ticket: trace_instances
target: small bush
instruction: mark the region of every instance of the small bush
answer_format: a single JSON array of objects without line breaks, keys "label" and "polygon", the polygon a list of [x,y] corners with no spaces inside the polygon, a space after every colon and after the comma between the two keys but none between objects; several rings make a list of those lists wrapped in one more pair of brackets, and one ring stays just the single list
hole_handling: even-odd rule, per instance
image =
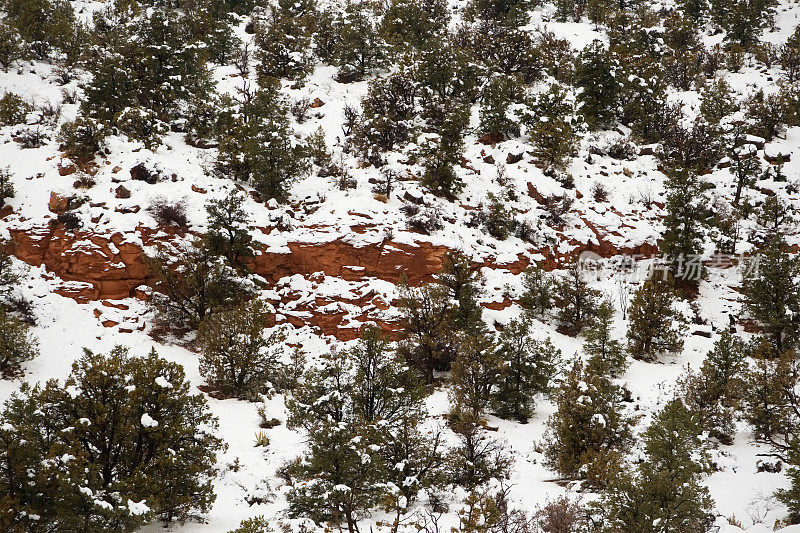
[{"label": "small bush", "polygon": [[608,187],[604,184],[599,181],[593,184],[591,191],[593,197],[596,202],[604,202],[608,201],[608,197],[609,193]]},{"label": "small bush", "polygon": [[16,125],[25,122],[26,116],[32,107],[22,97],[14,93],[7,92],[0,99],[0,126]]},{"label": "small bush", "polygon": [[21,363],[31,359],[38,355],[38,343],[30,332],[30,326],[8,313],[0,306],[0,374],[7,376],[16,374],[19,370]]},{"label": "small bush", "polygon": [[82,228],[83,223],[80,217],[74,212],[68,210],[68,212],[59,214],[57,217],[57,223],[63,225],[65,229],[69,231],[73,231]]},{"label": "small bush", "polygon": [[407,217],[406,223],[409,229],[428,235],[443,227],[438,211],[433,208],[425,208],[415,205],[408,205],[401,208]]},{"label": "small bush", "polygon": [[185,201],[184,199],[172,201],[162,197],[156,197],[153,201],[148,209],[148,211],[154,218],[159,225],[164,226],[169,226],[173,225],[184,229],[188,223],[187,219]]},{"label": "small bush", "polygon": [[97,153],[103,148],[105,134],[102,125],[89,118],[79,117],[74,121],[63,124],[59,136],[59,140],[61,144],[60,150],[64,151],[69,158],[79,164],[85,165],[92,161]]}]

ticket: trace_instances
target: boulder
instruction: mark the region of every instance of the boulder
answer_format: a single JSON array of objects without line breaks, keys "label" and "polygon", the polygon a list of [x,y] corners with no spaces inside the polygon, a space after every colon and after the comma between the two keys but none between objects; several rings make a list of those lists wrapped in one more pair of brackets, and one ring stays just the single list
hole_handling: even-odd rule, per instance
[{"label": "boulder", "polygon": [[159,172],[151,170],[146,167],[144,163],[140,163],[130,169],[130,175],[133,180],[142,181],[149,184],[155,184],[159,179]]},{"label": "boulder", "polygon": [[116,198],[121,199],[127,199],[131,197],[131,193],[129,189],[128,189],[122,185],[119,185],[115,191],[115,194]]}]

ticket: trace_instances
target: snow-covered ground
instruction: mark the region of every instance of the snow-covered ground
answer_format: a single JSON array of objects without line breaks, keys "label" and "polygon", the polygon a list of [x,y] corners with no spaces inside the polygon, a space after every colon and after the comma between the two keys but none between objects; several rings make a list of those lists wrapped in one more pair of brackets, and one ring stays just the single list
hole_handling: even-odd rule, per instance
[{"label": "snow-covered ground", "polygon": [[[618,249],[655,243],[660,233],[665,178],[652,155],[623,161],[596,156],[587,164],[589,144],[609,144],[622,134],[607,132],[587,138],[568,170],[575,177],[574,206],[563,228],[540,225],[543,208],[528,192],[530,182],[541,195],[566,192],[556,180],[543,175],[526,154],[520,163],[503,164],[508,154],[524,153],[527,145],[519,138],[488,147],[469,135],[465,155],[470,167],[457,169],[467,185],[455,204],[422,192],[416,180],[400,181],[388,203],[375,199],[368,180],[379,175],[375,168],[361,168],[350,154],[341,156],[357,181],[357,188],[341,191],[331,179],[310,175],[292,186],[292,228],[266,233],[255,228],[267,226],[288,207],[260,204],[248,198],[246,208],[253,226],[252,237],[270,252],[290,253],[286,243],[318,243],[342,239],[358,247],[377,246],[391,228],[394,242],[413,245],[423,242],[465,250],[475,261],[490,261],[501,268],[484,268],[487,302],[502,302],[504,291],[518,289],[522,280],[501,267],[522,257],[541,261],[540,249],[513,236],[501,242],[466,224],[471,211],[507,186],[520,194],[506,205],[533,221],[541,247],[555,241],[564,253],[579,243],[596,242],[595,227]],[[77,210],[87,230],[106,237],[118,232],[138,243],[137,227],[158,228],[146,208],[156,197],[185,198],[191,229],[202,232],[205,226],[205,202],[225,196],[235,185],[205,172],[215,159],[215,150],[189,147],[180,134],[170,133],[155,151],[116,136],[109,139],[110,153],[99,162],[95,186],[84,192],[91,199]],[[111,303],[128,306],[125,310],[99,302],[79,303],[52,292],[63,283],[40,267],[28,267],[20,292],[33,300],[42,355],[25,364],[22,379],[0,380],[0,400],[6,400],[22,383],[65,378],[83,346],[102,353],[121,343],[142,356],[154,346],[160,355],[183,365],[192,384],[202,385],[197,355],[177,342],[159,342],[130,324],[149,326],[151,312],[142,301],[133,298]],[[304,448],[303,434],[285,427],[287,412],[281,395],[266,400],[266,410],[283,424],[270,430],[270,447],[254,446],[258,426],[257,403],[207,398],[229,448],[219,458],[216,502],[203,523],[170,526],[176,532],[224,532],[236,527],[242,519],[257,515],[293,523],[284,517],[286,488],[274,472]],[[689,334],[682,354],[657,363],[633,362],[621,380],[632,392],[635,409],[645,415],[636,428],[645,428],[650,416],[672,396],[676,379],[689,368],[697,369],[732,314],[739,314],[740,269],[711,267],[697,302],[706,330],[713,329],[712,338]],[[749,532],[771,531],[774,522],[785,517],[786,508],[772,497],[775,489],[788,486],[784,473],[756,472],[756,460],[765,449],[751,440],[749,429],[741,423],[734,444],[713,450],[719,469],[705,480],[714,499],[720,533],[741,531],[727,522],[735,518]],[[8,202],[14,211],[0,223],[0,237],[7,237],[9,229],[32,230],[46,225],[54,216],[47,207],[51,192],[72,195],[75,175],[60,176],[59,166],[68,166],[59,153],[55,125],[46,128],[53,139],[40,148],[23,150],[12,139],[20,127],[0,127],[0,165],[11,168],[17,195]],[[541,397],[532,420],[525,425],[489,417],[514,457],[512,504],[530,510],[568,492],[577,496],[575,488],[553,482],[554,474],[543,466],[543,455],[536,450],[554,405]],[[358,103],[367,90],[367,81],[344,85],[333,80],[335,69],[320,65],[300,89],[282,88],[288,99],[319,98],[323,103],[303,124],[294,124],[298,134],[307,135],[321,127],[336,158],[341,152],[344,105]],[[283,279],[262,295],[274,301],[290,293],[300,298],[278,309],[283,314],[318,297],[342,297],[374,291],[390,302],[397,294],[395,285],[375,278],[356,282],[328,276],[297,275]],[[0,90],[19,93],[35,104],[60,102],[62,88],[79,89],[80,76],[65,87],[56,84],[50,64],[27,63],[0,75]],[[783,169],[789,182],[760,181],[758,185],[800,208],[800,195],[785,190],[800,177],[800,128],[791,128],[784,139],[775,139],[760,152],[792,154]],[[405,230],[405,217],[400,210],[406,190],[442,210],[445,228],[427,236]],[[550,23],[550,8],[536,8],[529,28],[546,27],[579,49],[601,35],[588,23]],[[773,89],[780,72],[746,64],[739,73],[722,73],[741,97],[761,87]],[[281,327],[289,333],[285,344],[300,344],[312,361],[339,341],[308,328]],[[782,43],[800,22],[800,3],[783,1],[778,12],[776,31],[764,35],[765,42]],[[592,285],[616,299],[620,285],[632,292],[639,280],[609,268],[592,279]],[[582,340],[558,334],[552,324],[535,322],[535,337],[551,337],[566,357],[582,356]],[[129,169],[142,161],[156,165],[170,179],[151,185],[130,179]],[[446,391],[438,390],[427,399],[430,426],[443,425],[441,416],[449,410]],[[719,169],[704,177],[725,197],[732,197],[734,181],[729,169]],[[485,311],[486,323],[505,323],[522,313],[518,305]],[[233,91],[240,81],[231,67],[219,67],[214,74],[221,91]],[[611,191],[607,202],[594,202],[590,188],[601,178]],[[403,158],[394,153],[389,164],[402,174],[414,174],[418,169],[402,163]],[[673,94],[691,109],[698,108],[698,93]],[[76,117],[77,105],[63,104],[59,124]],[[131,191],[130,199],[118,199],[114,191],[122,183]],[[614,334],[622,340],[626,329],[618,311]],[[308,213],[301,208],[304,201],[318,202],[318,209]],[[445,517],[444,531],[457,520],[453,512]],[[704,37],[709,46],[722,39],[718,34]],[[139,213],[123,213],[119,209],[139,205]],[[354,317],[361,309],[339,303]],[[119,325],[104,328],[98,315]],[[765,192],[750,191],[754,199],[763,199]],[[164,531],[158,523],[142,531]],[[800,244],[800,235],[792,234],[789,243]],[[369,222],[362,233],[351,229]],[[498,164],[484,162],[490,154]],[[254,497],[266,502],[249,505]],[[783,531],[800,531],[796,525]],[[99,8],[94,1],[86,9]]]}]

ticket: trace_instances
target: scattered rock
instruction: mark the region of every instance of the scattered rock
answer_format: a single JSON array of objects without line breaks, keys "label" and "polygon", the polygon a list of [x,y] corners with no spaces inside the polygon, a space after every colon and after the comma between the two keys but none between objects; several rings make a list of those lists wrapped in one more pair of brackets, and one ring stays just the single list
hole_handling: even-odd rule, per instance
[{"label": "scattered rock", "polygon": [[71,160],[66,157],[59,162],[58,167],[58,172],[60,176],[65,176],[73,174],[77,171],[77,167],[73,164]]},{"label": "scattered rock", "polygon": [[144,163],[140,163],[135,166],[131,168],[130,173],[132,179],[145,182],[149,184],[154,184],[158,182],[159,178],[159,174],[157,171],[153,171],[147,168]]},{"label": "scattered rock", "polygon": [[207,190],[203,188],[198,187],[193,184],[191,186],[191,190],[198,193],[202,194],[206,194],[207,192]]},{"label": "scattered rock", "polygon": [[523,158],[523,152],[518,153],[520,154],[516,154],[510,153],[507,155],[506,164],[515,164],[520,162]]},{"label": "scattered rock", "polygon": [[318,97],[314,99],[310,106],[312,108],[317,108],[321,107],[326,104],[321,100]]},{"label": "scattered rock", "polygon": [[61,214],[69,211],[71,198],[69,197],[62,196],[55,192],[51,192],[50,199],[48,205],[50,211],[56,214]]},{"label": "scattered rock", "polygon": [[495,160],[492,155],[489,155],[485,157],[484,156],[483,160],[485,163],[490,164],[494,164],[495,162]]},{"label": "scattered rock", "polygon": [[122,185],[119,185],[115,191],[116,198],[121,199],[127,199],[131,197],[131,193],[129,189],[128,189]]},{"label": "scattered rock", "polygon": [[126,206],[122,207],[122,206],[115,208],[115,212],[126,214],[133,214],[138,213],[141,209],[139,205],[135,205],[133,206]]},{"label": "scattered rock", "polygon": [[418,205],[422,205],[424,202],[424,196],[422,192],[414,190],[406,190],[403,198],[408,201],[414,204]]}]

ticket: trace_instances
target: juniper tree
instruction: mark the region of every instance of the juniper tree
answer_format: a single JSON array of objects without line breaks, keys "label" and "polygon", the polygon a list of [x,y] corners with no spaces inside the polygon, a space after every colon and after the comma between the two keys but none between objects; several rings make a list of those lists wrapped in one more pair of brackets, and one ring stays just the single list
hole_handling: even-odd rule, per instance
[{"label": "juniper tree", "polygon": [[519,126],[518,122],[509,117],[509,108],[521,91],[517,81],[509,76],[498,76],[490,79],[483,91],[480,115],[480,127],[479,134],[483,135],[493,143],[501,141],[519,135]]},{"label": "juniper tree", "polygon": [[249,234],[249,218],[243,207],[245,197],[236,191],[232,191],[224,198],[209,201],[206,205],[208,220],[208,228],[207,237],[210,251],[224,256],[232,267],[241,270],[247,270],[246,261],[253,258],[255,254],[251,243],[252,239]]},{"label": "juniper tree", "polygon": [[581,104],[578,111],[584,118],[588,125],[594,129],[601,129],[611,126],[616,122],[619,103],[620,81],[616,77],[616,73],[620,71],[618,63],[611,53],[598,41],[594,41],[585,48],[579,55],[575,74],[576,78],[575,85],[581,89],[578,99]]},{"label": "juniper tree", "polygon": [[745,393],[747,366],[743,342],[728,331],[723,331],[713,350],[708,353],[698,373],[690,373],[680,381],[681,396],[685,405],[694,413],[703,430],[724,443],[731,443],[734,429],[734,419]]},{"label": "juniper tree", "polygon": [[313,64],[312,48],[311,44],[317,12],[314,2],[307,0],[296,2],[281,0],[274,6],[268,7],[268,15],[264,21],[258,24],[254,40],[257,47],[256,57],[259,63],[256,68],[260,83],[264,86],[274,83],[275,79],[284,78],[302,79],[309,72]]},{"label": "juniper tree", "polygon": [[726,30],[726,40],[737,43],[743,47],[747,47],[756,42],[763,29],[770,26],[775,13],[776,0],[745,0],[741,1],[719,0],[711,0],[711,20]]},{"label": "juniper tree", "polygon": [[800,330],[800,290],[796,282],[800,273],[800,260],[790,252],[782,238],[774,238],[751,259],[745,272],[742,288],[745,299],[745,311],[760,323],[764,335],[778,352],[795,348]]},{"label": "juniper tree", "polygon": [[22,363],[38,356],[38,342],[30,331],[30,326],[8,312],[0,304],[0,376],[11,376],[18,373]]},{"label": "juniper tree", "polygon": [[723,119],[736,112],[739,108],[738,104],[735,98],[731,93],[731,88],[724,78],[716,78],[712,83],[708,85],[702,90],[701,95],[700,113],[705,120],[710,124],[718,127]]},{"label": "juniper tree", "polygon": [[468,332],[460,343],[457,354],[451,366],[450,379],[450,393],[452,408],[451,417],[461,420],[479,420],[485,413],[491,403],[495,386],[497,385],[502,366],[502,361],[495,345],[494,339],[490,333],[478,330]]},{"label": "juniper tree", "polygon": [[604,469],[603,463],[618,464],[620,455],[628,449],[631,443],[631,428],[634,420],[624,413],[621,403],[621,391],[606,375],[594,373],[577,359],[573,364],[560,388],[555,392],[554,400],[558,410],[550,417],[545,442],[545,455],[548,465],[564,477],[573,478],[586,478],[590,484],[602,486],[609,481],[604,474],[597,474]]},{"label": "juniper tree", "polygon": [[386,45],[380,37],[379,28],[372,3],[361,0],[348,3],[343,11],[339,13],[334,22],[334,30],[336,34],[336,43],[334,47],[333,62],[340,70],[340,79],[349,80],[359,79],[376,68],[382,65],[386,57]]},{"label": "juniper tree", "polygon": [[477,421],[466,416],[456,421],[453,426],[453,430],[459,437],[459,444],[450,449],[446,457],[445,474],[449,484],[463,487],[467,489],[472,489],[488,483],[493,480],[503,480],[508,478],[512,462],[502,442],[490,436],[486,430]]},{"label": "juniper tree", "polygon": [[555,282],[548,273],[543,270],[539,265],[534,264],[526,268],[523,274],[523,292],[520,298],[520,305],[528,312],[536,316],[543,316],[552,308],[555,286]]},{"label": "juniper tree", "polygon": [[701,482],[703,475],[710,471],[710,462],[701,440],[701,426],[696,418],[677,398],[667,403],[644,433],[646,459],[638,467],[634,476],[629,474],[620,476],[605,494],[598,508],[605,514],[602,531],[628,533],[661,533],[672,531],[699,533],[706,532],[714,520],[711,511],[713,504],[707,488]]},{"label": "juniper tree", "polygon": [[530,322],[524,319],[520,321],[513,320],[503,328],[499,336],[497,350],[501,365],[496,385],[492,394],[492,405],[495,412],[503,418],[512,418],[524,423],[532,416],[535,400],[535,396],[549,391],[557,371],[557,366],[561,358],[561,352],[553,344],[549,338],[543,341],[534,340],[530,336]]},{"label": "juniper tree", "polygon": [[213,314],[202,321],[198,331],[198,340],[201,350],[199,371],[209,385],[223,394],[254,401],[267,391],[279,372],[278,353],[282,345],[283,337],[280,333],[265,334],[265,330],[269,327],[270,316],[263,302],[255,299]]},{"label": "juniper tree", "polygon": [[250,290],[242,280],[238,278],[235,271],[220,258],[210,251],[208,244],[204,239],[197,238],[191,243],[187,243],[178,248],[177,252],[164,246],[158,247],[155,254],[146,258],[146,262],[155,276],[155,291],[152,298],[152,303],[158,314],[158,319],[166,325],[196,329],[206,317],[238,301],[249,294]]},{"label": "juniper tree", "polygon": [[455,197],[461,190],[464,184],[455,169],[455,165],[460,165],[462,156],[464,131],[468,124],[468,107],[463,106],[452,110],[445,116],[440,127],[438,138],[434,141],[430,141],[421,149],[423,171],[421,182],[435,193],[450,198]]},{"label": "juniper tree", "polygon": [[527,24],[529,17],[529,12],[535,3],[530,0],[471,0],[466,8],[465,15],[468,20],[479,20],[504,26],[515,28]]},{"label": "juniper tree", "polygon": [[431,41],[438,39],[446,31],[449,15],[446,2],[442,0],[392,0],[381,21],[380,32],[385,41],[399,50],[403,50],[407,48],[416,49],[422,49],[428,47]]},{"label": "juniper tree", "polygon": [[590,327],[587,328],[583,347],[585,352],[590,355],[589,364],[591,368],[600,373],[606,372],[612,376],[620,376],[624,371],[627,365],[625,349],[621,342],[612,337],[612,328],[614,308],[605,300],[598,306],[596,316]]},{"label": "juniper tree", "polygon": [[[318,523],[345,524],[350,532],[358,531],[358,520],[391,499],[399,513],[402,506],[399,495],[412,502],[418,492],[433,482],[439,462],[436,439],[429,439],[417,429],[423,392],[412,373],[396,358],[387,353],[387,344],[374,327],[368,327],[355,347],[342,354],[332,353],[323,357],[320,365],[307,371],[303,381],[288,404],[290,411],[290,425],[304,427],[308,433],[309,450],[300,461],[289,464],[285,472],[296,482],[287,496],[290,516],[305,516]],[[392,484],[402,487],[399,494],[392,491]]]},{"label": "juniper tree", "polygon": [[0,67],[2,67],[4,72],[8,72],[8,70],[15,61],[23,58],[24,52],[22,40],[18,31],[4,21],[0,21]]},{"label": "juniper tree", "polygon": [[479,327],[482,323],[482,308],[477,301],[483,292],[483,278],[479,269],[471,264],[471,259],[462,252],[456,250],[447,252],[442,258],[442,265],[441,270],[436,276],[437,282],[447,289],[449,296],[456,304],[452,316],[455,327],[463,331],[469,331]]},{"label": "juniper tree", "polygon": [[306,148],[294,140],[287,114],[286,106],[275,91],[264,89],[254,92],[245,87],[238,103],[229,102],[224,112],[226,116],[223,120],[229,123],[227,130],[220,138],[218,165],[223,174],[235,180],[249,184],[266,200],[274,198],[280,201],[286,200],[290,183],[306,173],[308,166]]},{"label": "juniper tree", "polygon": [[629,325],[627,335],[629,352],[634,358],[652,361],[662,354],[680,352],[684,347],[682,317],[674,308],[675,296],[674,290],[669,282],[661,279],[656,276],[651,279],[647,280],[635,293],[629,309]]},{"label": "juniper tree", "polygon": [[575,154],[578,139],[575,126],[572,118],[573,112],[572,106],[566,99],[566,92],[557,85],[553,85],[548,92],[540,95],[533,106],[534,112],[524,119],[527,125],[529,139],[533,146],[533,155],[545,170],[563,172],[571,157]]},{"label": "juniper tree", "polygon": [[570,334],[580,333],[596,316],[600,295],[599,291],[592,289],[584,279],[583,268],[580,262],[574,261],[568,268],[566,275],[558,280],[555,291],[555,300],[560,308],[559,315],[559,320],[563,328]]},{"label": "juniper tree", "polygon": [[703,273],[701,258],[706,227],[711,215],[705,204],[702,183],[695,173],[689,170],[677,169],[669,173],[666,185],[667,193],[666,214],[663,220],[664,230],[659,246],[660,252],[668,262],[673,276],[695,284],[699,283]]},{"label": "juniper tree", "polygon": [[416,117],[415,99],[417,90],[416,85],[407,71],[402,71],[374,80],[370,83],[367,94],[362,100],[363,116],[354,129],[354,143],[364,159],[369,160],[373,153],[391,150],[408,142],[413,130],[413,122]]},{"label": "juniper tree", "polygon": [[157,518],[169,522],[175,520],[184,521],[194,513],[207,511],[214,500],[212,481],[215,475],[216,455],[224,445],[215,434],[217,424],[202,396],[194,395],[180,365],[163,360],[154,350],[144,357],[129,357],[125,348],[117,347],[107,356],[88,351],[74,363],[69,377],[63,384],[53,380],[34,386],[25,385],[5,405],[0,418],[0,458],[5,466],[0,473],[0,497],[7,512],[0,514],[2,530],[39,532],[80,530],[89,533],[113,530],[130,531]]},{"label": "juniper tree", "polygon": [[446,288],[439,284],[428,284],[418,288],[402,287],[398,304],[401,314],[401,338],[398,345],[398,352],[421,373],[425,381],[430,384],[434,379],[434,372],[448,370],[456,354],[459,341],[459,336],[453,324],[453,308]]},{"label": "juniper tree", "polygon": [[15,191],[12,180],[12,176],[9,167],[0,168],[0,208],[4,207],[6,200],[15,196]]}]

